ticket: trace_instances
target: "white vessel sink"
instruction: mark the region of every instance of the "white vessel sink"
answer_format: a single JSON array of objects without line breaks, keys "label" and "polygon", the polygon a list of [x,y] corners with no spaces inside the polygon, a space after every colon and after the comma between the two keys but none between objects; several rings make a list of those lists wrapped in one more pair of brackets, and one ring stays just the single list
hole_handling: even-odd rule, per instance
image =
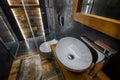
[{"label": "white vessel sink", "polygon": [[58,42],[56,46],[56,55],[59,61],[68,69],[72,71],[79,72],[83,71],[90,67],[90,66],[92,62],[92,57],[91,53],[89,49],[84,43],[77,39],[72,37],[65,37],[60,40]]}]

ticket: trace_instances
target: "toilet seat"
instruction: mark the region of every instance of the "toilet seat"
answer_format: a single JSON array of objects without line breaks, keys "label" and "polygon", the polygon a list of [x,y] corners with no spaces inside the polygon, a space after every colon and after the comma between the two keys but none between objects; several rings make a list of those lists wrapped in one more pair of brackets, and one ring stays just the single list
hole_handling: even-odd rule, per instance
[{"label": "toilet seat", "polygon": [[44,42],[42,43],[39,48],[41,52],[46,53],[52,52],[51,51],[50,45],[55,44],[59,41],[55,39],[54,39],[46,42]]}]

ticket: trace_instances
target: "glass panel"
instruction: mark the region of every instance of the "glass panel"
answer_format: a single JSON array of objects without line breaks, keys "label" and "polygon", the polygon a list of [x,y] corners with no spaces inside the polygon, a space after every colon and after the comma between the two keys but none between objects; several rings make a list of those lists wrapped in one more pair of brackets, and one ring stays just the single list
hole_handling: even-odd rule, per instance
[{"label": "glass panel", "polygon": [[17,22],[22,34],[25,40],[26,39],[32,37],[32,34],[30,30],[29,25],[27,21],[27,19],[23,8],[12,8],[12,11]]},{"label": "glass panel", "polygon": [[[9,30],[6,24],[1,16],[0,17],[0,36],[5,43],[10,41],[11,43],[13,41],[14,43],[15,40],[13,36]],[[5,35],[4,36],[4,34],[5,34]]]},{"label": "glass panel", "polygon": [[33,32],[36,38],[38,36],[43,36],[44,35],[43,26],[41,22],[42,19],[40,15],[40,8],[30,7],[25,7],[27,8],[27,12],[31,25]]},{"label": "glass panel", "polygon": [[83,13],[90,14],[91,13],[92,5],[82,5],[81,13],[82,12]]},{"label": "glass panel", "polygon": [[88,14],[91,14],[105,17],[115,19],[120,20],[120,0],[83,0],[82,4],[82,8],[81,12]]},{"label": "glass panel", "polygon": [[94,3],[91,14],[92,14],[96,15],[110,18],[120,20],[120,0],[94,0]]},{"label": "glass panel", "polygon": [[44,29],[42,21],[41,13],[39,5],[39,0],[8,0],[9,5],[12,6],[11,9],[16,20],[18,24],[20,30],[24,38],[26,47],[29,50],[33,49],[33,48],[33,45],[31,48],[31,45],[35,44],[35,47],[34,48],[37,48],[38,50],[38,46],[41,44],[39,43],[44,41],[43,40],[45,41],[46,40],[44,32]]},{"label": "glass panel", "polygon": [[3,47],[7,47],[5,48],[9,50],[11,55],[14,57],[16,57],[18,48],[19,48],[19,44],[17,39],[13,31],[6,18],[1,9],[0,7],[0,42],[5,46]]},{"label": "glass panel", "polygon": [[22,0],[22,2],[24,10],[27,20],[27,21],[29,25],[29,27],[31,31],[33,37],[32,37],[34,41],[37,48],[38,48],[39,44],[37,44],[37,40],[41,39],[42,37],[42,40],[46,41],[44,30],[42,19],[40,8],[38,7],[33,6],[33,7],[27,6],[25,5],[29,3],[30,2],[27,3],[26,0]]}]

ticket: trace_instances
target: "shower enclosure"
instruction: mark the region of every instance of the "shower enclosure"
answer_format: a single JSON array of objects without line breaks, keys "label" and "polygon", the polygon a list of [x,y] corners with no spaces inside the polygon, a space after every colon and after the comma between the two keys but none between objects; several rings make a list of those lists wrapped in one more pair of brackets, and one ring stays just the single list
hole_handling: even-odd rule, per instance
[{"label": "shower enclosure", "polygon": [[7,80],[8,76],[9,76],[9,72],[12,64],[13,59],[17,56],[18,51],[19,47],[19,43],[12,29],[5,16],[0,6],[0,80]]},{"label": "shower enclosure", "polygon": [[0,9],[0,44],[3,46],[6,51],[8,51],[8,52],[11,56],[15,58],[17,56],[17,52],[19,47],[18,39],[16,37],[12,29],[5,16],[1,8]]},{"label": "shower enclosure", "polygon": [[[46,18],[43,16],[45,12],[43,12],[41,11],[41,7],[39,3],[41,2],[38,2],[42,0],[8,0],[8,3],[11,8],[11,10],[14,16],[20,30],[24,39],[24,41],[21,41],[20,44],[20,50],[23,50],[19,53],[23,53],[23,52],[27,53],[32,52],[38,50],[39,50],[39,46],[42,42],[46,41],[45,32],[44,30],[45,26],[44,24],[43,26],[43,20]],[[48,22],[44,23],[47,24],[47,23]],[[43,5],[42,3],[41,5]]]},{"label": "shower enclosure", "polygon": [[46,41],[46,39],[44,29],[43,22],[41,14],[41,10],[39,4],[40,6],[39,1],[39,0],[32,1],[30,0],[21,0],[24,11],[28,25],[29,25],[29,29],[31,33],[32,37],[33,40],[37,49],[39,48],[39,46],[37,40],[41,38],[43,38],[44,41]]}]

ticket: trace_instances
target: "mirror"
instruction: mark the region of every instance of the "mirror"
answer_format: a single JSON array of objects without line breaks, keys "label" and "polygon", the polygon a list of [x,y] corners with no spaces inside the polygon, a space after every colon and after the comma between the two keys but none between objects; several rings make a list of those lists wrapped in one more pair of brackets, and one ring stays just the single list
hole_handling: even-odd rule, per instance
[{"label": "mirror", "polygon": [[82,12],[86,14],[92,14],[105,17],[115,19],[120,20],[120,0],[83,0],[82,5],[81,13]]},{"label": "mirror", "polygon": [[[84,0],[86,1],[82,0],[73,0],[72,16],[72,19],[82,24],[86,25],[86,27],[89,27],[105,34],[116,39],[120,40],[120,33],[119,35],[120,29],[120,19],[119,21],[120,15],[117,16],[116,18],[116,14],[120,14],[118,13],[120,12],[115,12],[116,13],[114,17],[112,18],[111,18],[107,15],[108,17],[105,16],[97,13],[96,11],[97,9],[99,13],[99,10],[95,7],[98,6],[98,9],[100,5],[96,4],[98,5],[95,5],[95,1],[96,1],[100,1],[102,5],[103,3],[104,2],[101,2],[105,0],[95,0],[93,2],[93,0]],[[116,10],[115,4],[116,5],[120,3],[120,0],[117,4],[116,0],[114,0],[115,5],[112,7],[115,7]],[[109,2],[113,0],[106,0],[105,1],[109,1],[108,3],[112,3],[111,2]],[[105,9],[105,8],[103,8],[107,6],[105,4],[104,7],[100,9]],[[86,8],[84,7],[86,5],[89,5],[90,6],[88,7],[86,6]],[[120,11],[120,10],[117,9],[116,11]],[[100,11],[104,13],[102,10],[100,10]],[[83,5],[84,2],[85,4],[85,5]],[[86,9],[88,10],[86,12]],[[88,3],[88,1],[89,1],[89,4]],[[114,14],[114,11],[112,11],[113,12]],[[85,2],[87,1],[87,3]],[[110,10],[112,10],[111,8]],[[105,11],[107,10],[103,10]],[[86,14],[87,13],[89,14]],[[117,18],[119,19],[116,19]]]}]

